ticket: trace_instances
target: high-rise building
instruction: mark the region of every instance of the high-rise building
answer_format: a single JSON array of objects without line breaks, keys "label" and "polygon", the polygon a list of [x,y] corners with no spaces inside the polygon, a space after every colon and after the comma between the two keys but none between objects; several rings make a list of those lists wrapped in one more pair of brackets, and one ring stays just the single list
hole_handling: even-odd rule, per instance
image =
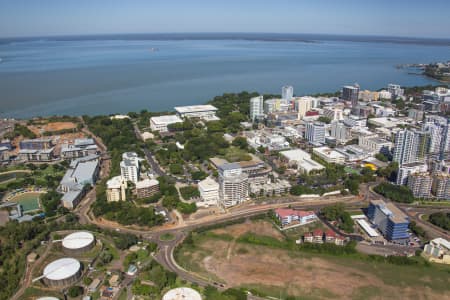
[{"label": "high-rise building", "polygon": [[298,113],[298,118],[301,119],[306,115],[306,112],[310,111],[312,107],[313,102],[311,97],[298,97],[294,99],[294,103],[295,109]]},{"label": "high-rise building", "polygon": [[284,99],[288,101],[292,100],[294,92],[294,90],[292,86],[287,85],[282,87],[282,99]]},{"label": "high-rise building", "polygon": [[432,190],[433,195],[437,198],[440,199],[450,200],[450,174],[442,172],[441,173],[437,173],[433,175]]},{"label": "high-rise building", "polygon": [[395,137],[395,142],[394,149],[393,160],[399,163],[399,165],[408,164],[416,162],[420,162],[424,160],[427,152],[427,138],[428,134],[424,131],[412,130],[405,129],[397,133]]},{"label": "high-rise building", "polygon": [[127,181],[122,178],[122,176],[115,176],[106,182],[106,191],[107,201],[110,202],[122,201],[126,201],[126,197]]},{"label": "high-rise building", "polygon": [[343,123],[343,122],[336,121],[331,123],[331,136],[335,138],[337,143],[341,143],[341,144],[345,143],[351,139],[351,134],[350,129],[352,128],[348,126]]},{"label": "high-rise building", "polygon": [[324,144],[325,142],[325,123],[321,122],[307,122],[306,125],[305,137],[310,143],[315,144]]},{"label": "high-rise building", "polygon": [[256,119],[257,119],[262,117],[264,114],[264,103],[263,96],[258,96],[250,99],[250,117],[253,123]]},{"label": "high-rise building", "polygon": [[404,95],[404,91],[401,87],[400,85],[394,84],[389,84],[388,86],[388,90],[391,94],[392,99],[396,99],[398,97],[402,97]]},{"label": "high-rise building", "polygon": [[426,164],[420,163],[412,163],[408,164],[404,164],[399,166],[397,174],[396,183],[398,185],[406,185],[408,182],[408,178],[410,174],[417,173],[422,173],[427,172],[428,168]]},{"label": "high-rise building", "polygon": [[413,173],[408,176],[407,186],[412,192],[414,197],[417,198],[429,198],[430,196],[432,184],[432,179],[431,175],[427,172],[423,172],[425,173]]},{"label": "high-rise building", "polygon": [[220,204],[225,207],[230,207],[239,204],[243,202],[248,198],[249,192],[249,186],[248,175],[242,172],[242,169],[238,163],[227,163],[218,167],[219,175],[219,192]]},{"label": "high-rise building", "polygon": [[346,101],[350,101],[352,105],[352,107],[356,107],[358,105],[359,93],[359,86],[355,85],[356,86],[344,86],[342,90],[342,99]]},{"label": "high-rise building", "polygon": [[378,227],[378,228],[388,240],[405,240],[409,238],[408,229],[409,223],[409,219],[407,215],[406,215],[392,203],[386,203],[382,200],[371,200],[368,209],[368,216],[370,221]]},{"label": "high-rise building", "polygon": [[121,164],[120,162],[121,175],[126,181],[130,181],[136,184],[138,182],[139,178],[140,167],[139,166],[139,159],[136,153],[132,152],[125,152],[127,153],[123,153]]},{"label": "high-rise building", "polygon": [[323,111],[323,115],[327,117],[332,121],[339,121],[344,120],[343,112],[343,108],[341,107],[333,106],[335,107],[324,107]]}]

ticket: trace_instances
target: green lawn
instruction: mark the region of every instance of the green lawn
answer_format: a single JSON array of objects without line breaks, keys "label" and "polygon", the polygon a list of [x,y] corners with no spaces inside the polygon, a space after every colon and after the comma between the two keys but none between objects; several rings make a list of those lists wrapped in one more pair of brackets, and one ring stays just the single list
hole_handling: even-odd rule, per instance
[{"label": "green lawn", "polygon": [[173,234],[169,233],[165,233],[161,235],[160,238],[161,241],[170,241],[174,239],[176,237]]}]

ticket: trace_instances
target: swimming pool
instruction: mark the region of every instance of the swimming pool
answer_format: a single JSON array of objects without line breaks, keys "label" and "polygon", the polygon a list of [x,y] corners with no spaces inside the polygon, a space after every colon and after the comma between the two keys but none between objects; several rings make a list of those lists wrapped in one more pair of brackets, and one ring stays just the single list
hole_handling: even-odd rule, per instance
[{"label": "swimming pool", "polygon": [[26,212],[40,209],[40,204],[39,199],[40,193],[24,193],[14,197],[9,201],[14,202],[21,204],[22,207],[24,212]]}]

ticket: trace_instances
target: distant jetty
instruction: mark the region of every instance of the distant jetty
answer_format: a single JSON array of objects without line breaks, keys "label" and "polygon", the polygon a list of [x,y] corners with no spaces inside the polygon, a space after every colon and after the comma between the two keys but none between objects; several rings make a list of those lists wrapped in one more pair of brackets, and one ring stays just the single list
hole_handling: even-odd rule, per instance
[{"label": "distant jetty", "polygon": [[450,83],[450,60],[446,62],[437,62],[426,64],[402,64],[395,66],[399,69],[411,69],[422,70],[421,74],[439,81],[445,83]]}]

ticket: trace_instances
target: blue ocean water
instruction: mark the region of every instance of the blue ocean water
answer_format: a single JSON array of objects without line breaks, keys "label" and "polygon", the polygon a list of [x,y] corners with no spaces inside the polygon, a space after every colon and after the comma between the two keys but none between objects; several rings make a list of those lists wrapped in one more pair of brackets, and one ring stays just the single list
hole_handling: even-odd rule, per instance
[{"label": "blue ocean water", "polygon": [[443,41],[361,38],[338,38],[331,36],[313,36],[277,39],[269,36],[256,38],[219,36],[197,37],[179,35],[170,37],[143,37],[121,36],[0,40],[0,116],[21,118],[59,114],[73,115],[123,113],[145,109],[156,111],[170,110],[177,105],[199,104],[225,92],[256,91],[263,93],[280,93],[281,85],[293,84],[296,96],[320,92],[332,92],[340,89],[342,85],[358,82],[362,89],[379,89],[390,83],[396,83],[406,86],[423,85],[437,82],[419,75],[409,74],[409,70],[395,68],[399,64],[445,61],[450,60],[450,42]]}]

